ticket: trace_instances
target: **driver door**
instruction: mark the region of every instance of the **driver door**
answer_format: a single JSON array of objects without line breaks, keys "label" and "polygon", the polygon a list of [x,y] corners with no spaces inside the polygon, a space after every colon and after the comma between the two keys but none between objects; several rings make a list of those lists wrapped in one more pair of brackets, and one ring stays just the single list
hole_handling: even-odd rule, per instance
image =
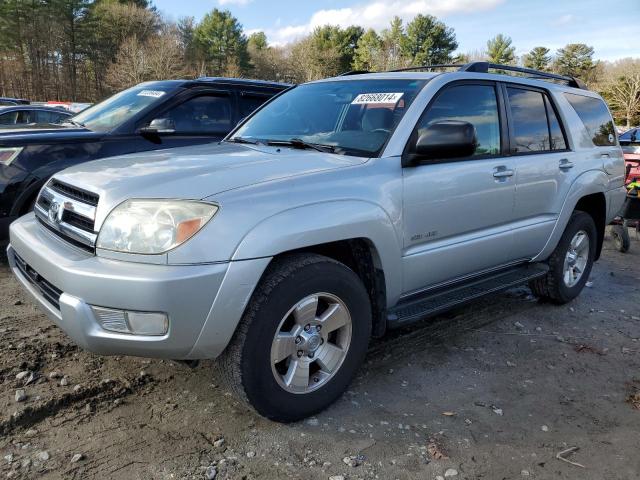
[{"label": "driver door", "polygon": [[458,82],[443,88],[426,109],[418,123],[410,141],[415,142],[421,130],[433,123],[445,120],[465,121],[475,125],[478,145],[472,157],[441,160],[433,159],[403,169],[404,203],[404,252],[403,257],[404,293],[408,294],[446,282],[450,282],[504,265],[514,260],[511,224],[514,215],[515,183],[514,161],[503,154],[506,148],[506,135],[504,125],[504,109],[495,82]]}]

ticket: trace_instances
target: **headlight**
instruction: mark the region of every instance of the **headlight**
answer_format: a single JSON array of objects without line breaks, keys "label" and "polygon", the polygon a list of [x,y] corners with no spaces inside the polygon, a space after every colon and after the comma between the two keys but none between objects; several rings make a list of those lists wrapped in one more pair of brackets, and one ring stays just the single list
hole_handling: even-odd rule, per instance
[{"label": "headlight", "polygon": [[216,205],[198,201],[176,200],[144,200],[127,200],[115,208],[107,217],[100,231],[96,246],[99,248],[129,253],[148,254],[158,254],[166,252],[185,242],[194,235],[214,216],[218,209]]},{"label": "headlight", "polygon": [[4,164],[8,166],[13,162],[23,149],[23,147],[17,147],[13,148],[0,148],[0,163]]}]

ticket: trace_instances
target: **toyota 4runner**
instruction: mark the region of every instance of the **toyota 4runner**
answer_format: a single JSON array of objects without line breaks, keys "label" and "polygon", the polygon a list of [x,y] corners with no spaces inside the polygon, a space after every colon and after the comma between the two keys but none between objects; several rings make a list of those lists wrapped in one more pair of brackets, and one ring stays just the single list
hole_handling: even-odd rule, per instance
[{"label": "toyota 4runner", "polygon": [[95,353],[191,360],[218,358],[217,366],[234,391],[260,414],[278,421],[295,421],[322,410],[343,393],[364,359],[370,337],[500,290],[528,282],[534,294],[560,305],[579,295],[601,250],[605,227],[623,203],[624,163],[610,114],[602,99],[573,78],[480,62],[442,73],[417,71],[351,74],[297,86],[267,102],[219,144],[133,154],[86,163],[58,173],[42,188],[33,211],[11,224],[8,257],[14,274],[48,314],[77,344]]}]

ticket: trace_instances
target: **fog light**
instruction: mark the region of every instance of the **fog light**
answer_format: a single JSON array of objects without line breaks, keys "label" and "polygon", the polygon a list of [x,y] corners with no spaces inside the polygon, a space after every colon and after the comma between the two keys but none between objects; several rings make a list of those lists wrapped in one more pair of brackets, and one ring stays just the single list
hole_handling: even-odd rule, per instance
[{"label": "fog light", "polygon": [[168,318],[166,314],[154,312],[139,312],[127,311],[90,306],[99,324],[106,330],[115,332],[142,335],[163,335],[167,333],[168,329]]},{"label": "fog light", "polygon": [[161,313],[126,312],[130,330],[135,334],[144,335],[165,335],[168,329],[168,319],[166,315]]}]

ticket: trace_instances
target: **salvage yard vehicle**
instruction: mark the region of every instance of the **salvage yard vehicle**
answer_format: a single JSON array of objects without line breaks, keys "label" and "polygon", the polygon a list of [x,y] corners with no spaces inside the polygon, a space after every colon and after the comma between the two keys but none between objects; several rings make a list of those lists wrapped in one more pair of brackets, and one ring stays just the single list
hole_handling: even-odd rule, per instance
[{"label": "salvage yard vehicle", "polygon": [[[239,121],[268,99],[290,86],[286,84],[254,80],[204,77],[196,80],[174,80],[146,82],[119,93],[95,105],[68,119],[67,123],[35,129],[0,129],[0,242],[7,239],[9,223],[32,209],[39,190],[54,173],[70,166],[91,160],[121,154],[216,142],[225,137]],[[48,107],[50,111],[66,115],[65,109]]]},{"label": "salvage yard vehicle", "polygon": [[[604,100],[573,78],[479,61],[451,70],[433,72],[434,66],[402,71],[346,75],[296,86],[259,108],[220,144],[142,153],[85,163],[56,174],[40,192],[34,212],[12,223],[7,257],[14,274],[47,314],[81,347],[100,354],[192,360],[218,358],[215,366],[236,395],[263,416],[281,422],[298,421],[327,407],[344,392],[365,357],[370,337],[528,281],[535,295],[561,305],[580,294],[601,251],[605,228],[625,200],[623,156]],[[494,69],[518,75],[493,74]]]},{"label": "salvage yard vehicle", "polygon": [[12,106],[0,107],[0,129],[12,129],[29,127],[34,126],[43,126],[60,123],[73,115],[72,113],[56,107],[52,107],[32,105],[20,105]]}]

